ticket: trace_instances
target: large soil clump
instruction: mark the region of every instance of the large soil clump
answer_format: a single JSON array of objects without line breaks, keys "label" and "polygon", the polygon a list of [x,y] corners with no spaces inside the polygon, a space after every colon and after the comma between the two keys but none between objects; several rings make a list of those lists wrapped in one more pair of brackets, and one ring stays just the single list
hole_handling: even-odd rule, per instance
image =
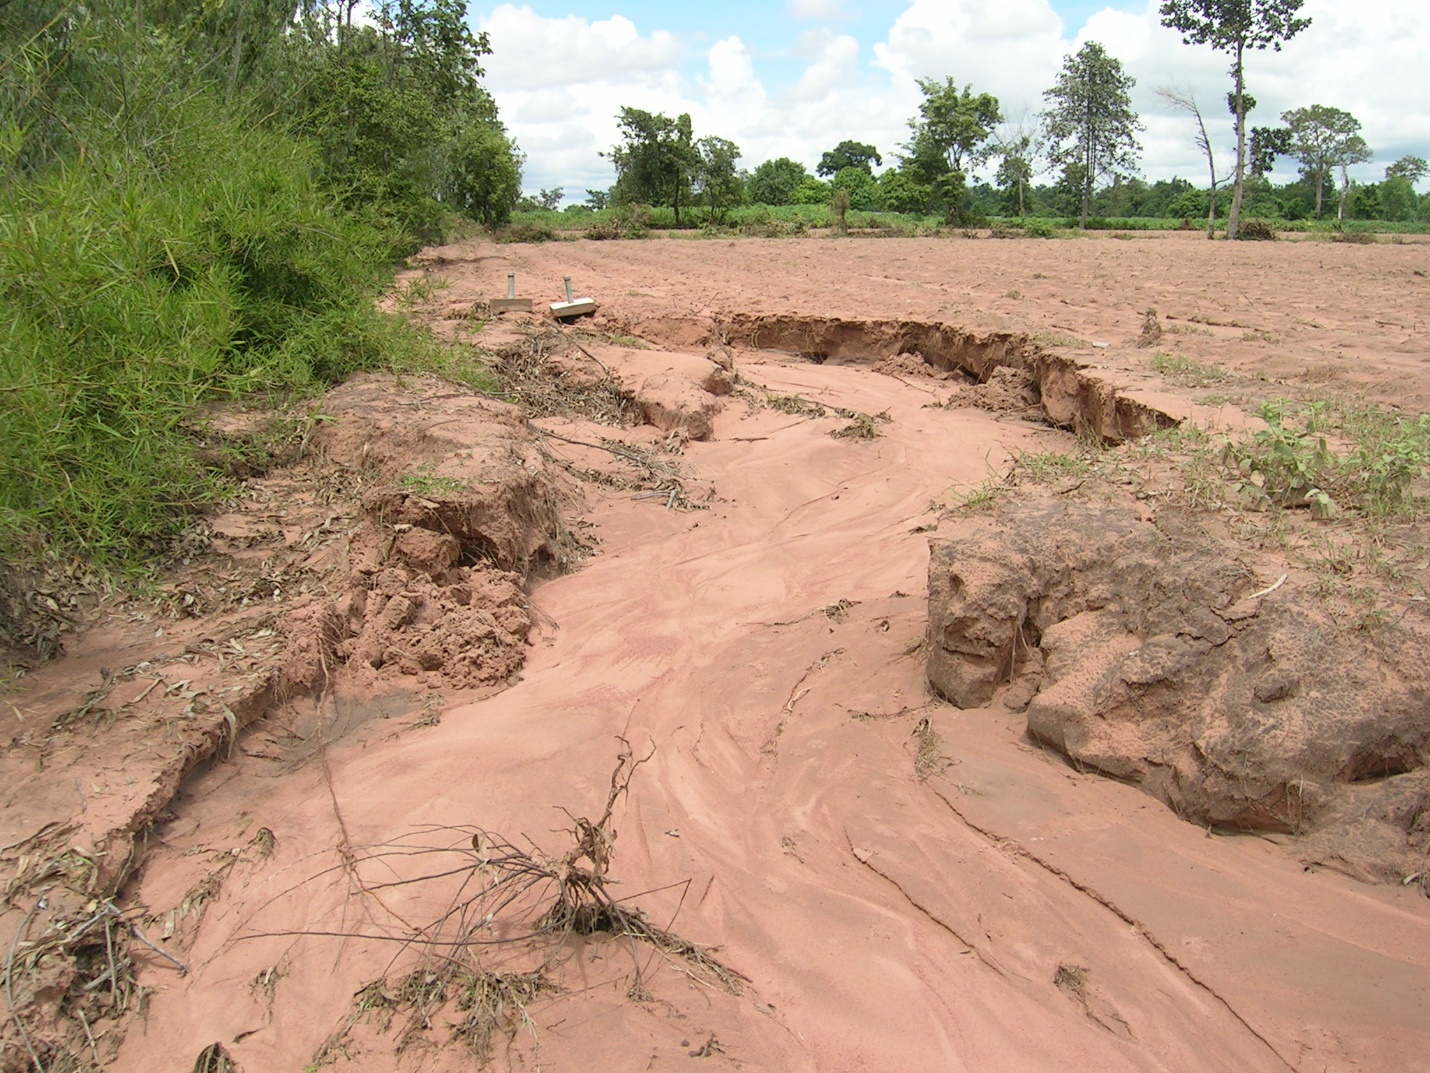
[{"label": "large soil clump", "polygon": [[[1005,684],[1004,705],[1027,709],[1027,733],[1078,765],[1137,785],[1190,820],[1207,826],[1311,835],[1312,855],[1365,878],[1403,880],[1419,867],[1409,845],[1430,831],[1430,782],[1423,767],[1430,752],[1430,685],[1422,661],[1397,661],[1370,640],[1335,623],[1305,585],[1267,583],[1265,564],[1247,561],[1188,514],[1164,515],[1155,526],[1129,507],[1049,499],[1007,505],[990,516],[947,523],[932,544],[929,578],[929,681],[937,692],[963,709],[987,704]],[[1423,615],[1404,617],[1396,651],[1423,651],[1428,636]]]}]

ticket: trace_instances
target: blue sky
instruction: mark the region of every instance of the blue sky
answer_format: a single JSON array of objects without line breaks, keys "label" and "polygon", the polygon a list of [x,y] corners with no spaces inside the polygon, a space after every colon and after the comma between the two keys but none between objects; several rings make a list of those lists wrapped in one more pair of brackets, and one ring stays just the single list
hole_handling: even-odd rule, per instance
[{"label": "blue sky", "polygon": [[[846,137],[873,143],[889,158],[903,140],[919,99],[915,78],[949,76],[998,95],[1007,117],[1032,123],[1063,58],[1089,39],[1100,41],[1138,81],[1133,100],[1144,121],[1142,171],[1149,180],[1180,175],[1205,183],[1206,163],[1195,148],[1189,119],[1165,106],[1153,90],[1169,83],[1194,92],[1212,125],[1222,172],[1231,165],[1231,129],[1221,101],[1228,88],[1226,57],[1208,48],[1184,46],[1158,19],[1159,0],[729,0],[710,4],[646,0],[472,0],[468,18],[492,37],[487,80],[507,124],[526,154],[525,189],[561,187],[578,200],[586,187],[606,187],[613,177],[600,152],[615,142],[615,114],[623,104],[671,114],[690,111],[697,133],[733,138],[744,150],[744,167],[785,154],[812,166],[822,152]],[[1409,152],[1430,157],[1430,99],[1423,67],[1430,50],[1430,21],[1420,17],[1424,0],[1304,0],[1313,26],[1279,53],[1254,53],[1248,63],[1249,89],[1263,102],[1253,121],[1272,124],[1283,109],[1318,103],[1345,108],[1360,118],[1377,159],[1354,170],[1353,178],[1379,179],[1386,164]],[[1277,175],[1294,175],[1294,164],[1285,162]]]}]

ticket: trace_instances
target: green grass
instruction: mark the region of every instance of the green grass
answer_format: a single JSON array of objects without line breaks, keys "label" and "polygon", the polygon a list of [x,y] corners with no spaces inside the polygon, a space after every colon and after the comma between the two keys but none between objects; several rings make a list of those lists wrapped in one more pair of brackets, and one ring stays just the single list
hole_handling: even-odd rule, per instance
[{"label": "green grass", "polygon": [[1152,355],[1149,363],[1152,369],[1160,374],[1170,382],[1181,386],[1194,387],[1209,387],[1225,381],[1228,377],[1227,372],[1218,366],[1201,363],[1186,357],[1163,352]]},{"label": "green grass", "polygon": [[[278,400],[318,390],[364,368],[439,369],[472,383],[483,379],[477,364],[374,307],[386,279],[388,243],[379,229],[338,208],[315,184],[313,153],[293,138],[235,119],[203,94],[172,103],[146,156],[98,137],[85,155],[31,176],[12,174],[0,180],[0,393],[6,421],[0,441],[0,561],[14,564],[46,546],[126,569],[148,561],[226,488],[223,473],[203,459],[193,421],[202,406],[259,393]],[[420,301],[431,286],[417,282],[399,296],[400,304]]]},{"label": "green grass", "polygon": [[1015,456],[1016,468],[1038,483],[1055,484],[1087,474],[1091,468],[1087,459],[1076,455],[1054,451],[1022,452]]}]

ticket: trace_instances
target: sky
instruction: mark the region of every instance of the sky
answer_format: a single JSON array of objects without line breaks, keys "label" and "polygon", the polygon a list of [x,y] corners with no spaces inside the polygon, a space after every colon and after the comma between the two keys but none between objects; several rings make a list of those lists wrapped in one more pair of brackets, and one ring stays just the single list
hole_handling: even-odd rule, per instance
[{"label": "sky", "polygon": [[[743,168],[786,155],[813,169],[823,152],[846,139],[874,144],[891,166],[921,99],[916,79],[950,77],[998,97],[1006,119],[1032,127],[1065,57],[1096,40],[1137,80],[1131,98],[1143,121],[1141,175],[1149,181],[1181,176],[1206,185],[1206,160],[1194,144],[1194,121],[1158,98],[1157,87],[1174,86],[1195,96],[1212,132],[1220,176],[1231,171],[1235,139],[1224,101],[1230,86],[1228,57],[1207,46],[1187,46],[1158,20],[1159,0],[882,0],[533,0],[521,4],[469,0],[468,17],[474,29],[488,33],[493,54],[485,58],[486,79],[506,125],[526,156],[524,190],[562,188],[568,204],[615,181],[608,161],[600,155],[618,141],[616,115],[623,106],[692,117],[695,134],[727,137],[741,146]],[[1379,181],[1386,165],[1409,153],[1430,158],[1430,25],[1420,0],[1305,0],[1302,11],[1313,23],[1279,52],[1248,52],[1247,91],[1259,100],[1249,124],[1273,125],[1284,110],[1318,103],[1344,109],[1360,120],[1375,160],[1351,169],[1353,179]],[[1296,177],[1296,161],[1282,159],[1272,177],[1282,182]]]}]

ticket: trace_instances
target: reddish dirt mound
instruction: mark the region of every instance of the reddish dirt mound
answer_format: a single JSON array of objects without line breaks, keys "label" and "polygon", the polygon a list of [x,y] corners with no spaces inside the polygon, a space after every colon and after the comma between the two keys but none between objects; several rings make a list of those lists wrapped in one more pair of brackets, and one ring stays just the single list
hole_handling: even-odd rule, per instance
[{"label": "reddish dirt mound", "polygon": [[78,1016],[103,1035],[136,999],[128,952],[136,919],[118,912],[111,899],[143,857],[140,844],[194,771],[233,752],[249,727],[282,727],[281,710],[297,698],[355,685],[460,690],[506,683],[524,662],[531,619],[524,581],[533,570],[555,571],[570,564],[579,549],[561,515],[573,495],[568,481],[550,467],[517,410],[432,381],[400,386],[387,377],[359,377],[328,395],[308,460],[251,483],[235,506],[212,520],[213,553],[198,557],[167,584],[167,601],[157,609],[133,602],[105,630],[70,640],[68,658],[29,674],[4,711],[9,746],[0,757],[0,784],[6,785],[0,854],[9,911],[0,916],[0,944],[13,952],[6,979],[26,1029],[22,1038],[15,1018],[0,1023],[6,1071],[31,1063],[24,1039],[42,1055],[84,1048]]},{"label": "reddish dirt mound", "polygon": [[981,707],[1006,685],[1017,682],[1004,704],[1027,711],[1027,732],[1079,766],[1137,785],[1192,822],[1231,829],[1321,834],[1315,854],[1365,878],[1397,883],[1420,874],[1430,822],[1430,722],[1425,718],[1430,697],[1422,666],[1402,665],[1401,652],[1430,644],[1430,613],[1414,603],[1399,623],[1395,649],[1387,649],[1335,622],[1301,579],[1286,585],[1287,563],[1238,551],[1188,512],[1162,511],[1154,525],[1129,506],[1040,497],[1001,506],[989,517],[948,522],[932,544],[929,578],[929,682],[959,707]]}]

